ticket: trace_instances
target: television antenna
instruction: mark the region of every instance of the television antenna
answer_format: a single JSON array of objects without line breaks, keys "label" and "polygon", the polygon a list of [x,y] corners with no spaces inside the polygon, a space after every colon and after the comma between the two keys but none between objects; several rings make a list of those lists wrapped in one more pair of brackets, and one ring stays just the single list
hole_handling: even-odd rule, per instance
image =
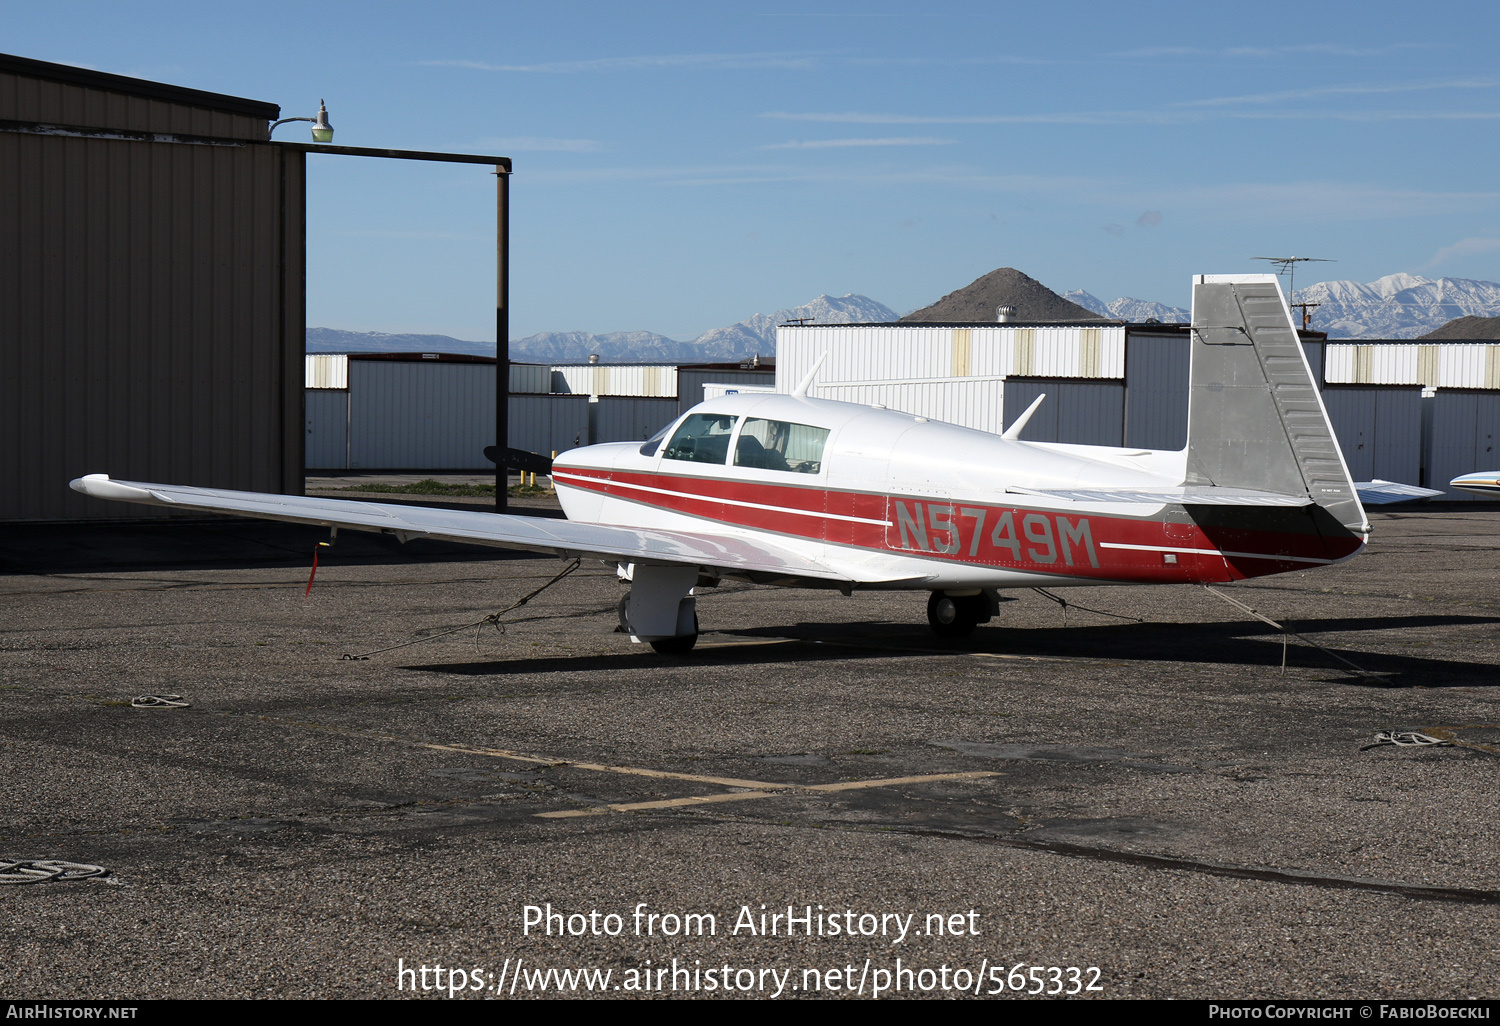
[{"label": "television antenna", "polygon": [[1277,267],[1276,273],[1279,277],[1283,274],[1288,275],[1287,300],[1290,305],[1294,297],[1294,282],[1295,264],[1302,262],[1338,262],[1333,259],[1292,256],[1290,257],[1255,257],[1251,259],[1270,261]]}]

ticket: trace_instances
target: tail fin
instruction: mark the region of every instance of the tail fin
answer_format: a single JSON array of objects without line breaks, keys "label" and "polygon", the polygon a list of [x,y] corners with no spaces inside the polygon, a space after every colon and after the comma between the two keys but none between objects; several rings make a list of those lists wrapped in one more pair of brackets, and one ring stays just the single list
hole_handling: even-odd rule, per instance
[{"label": "tail fin", "polygon": [[1307,496],[1351,533],[1367,534],[1369,527],[1275,275],[1195,275],[1193,290],[1189,414],[1185,484],[1232,487]]}]

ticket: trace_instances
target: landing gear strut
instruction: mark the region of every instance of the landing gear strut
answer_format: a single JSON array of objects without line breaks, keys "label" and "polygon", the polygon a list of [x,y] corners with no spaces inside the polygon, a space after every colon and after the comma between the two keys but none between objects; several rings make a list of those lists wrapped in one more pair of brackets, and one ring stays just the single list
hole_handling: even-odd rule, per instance
[{"label": "landing gear strut", "polygon": [[961,638],[969,635],[979,623],[990,621],[991,607],[989,598],[983,593],[967,595],[949,595],[943,592],[933,591],[929,598],[927,611],[930,627],[938,636],[946,638]]}]

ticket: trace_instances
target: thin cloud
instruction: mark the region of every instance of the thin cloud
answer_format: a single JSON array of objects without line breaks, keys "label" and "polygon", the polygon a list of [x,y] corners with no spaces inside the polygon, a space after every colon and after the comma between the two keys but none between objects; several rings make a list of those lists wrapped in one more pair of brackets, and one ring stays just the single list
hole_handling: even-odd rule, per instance
[{"label": "thin cloud", "polygon": [[889,137],[887,138],[854,138],[796,141],[792,141],[756,147],[760,150],[803,150],[866,147],[904,146],[933,146],[954,144],[958,140],[930,137]]},{"label": "thin cloud", "polygon": [[911,115],[887,113],[849,112],[764,112],[758,116],[769,119],[821,123],[914,125],[978,125],[1063,123],[1070,124],[1097,124],[1120,123],[1121,119],[1132,118],[1138,123],[1169,120],[1180,121],[1190,119],[1187,114],[1168,112],[1074,112],[1008,115]]},{"label": "thin cloud", "polygon": [[560,74],[635,71],[683,68],[701,68],[710,70],[775,69],[804,69],[814,67],[816,58],[828,56],[833,51],[802,51],[729,54],[719,53],[650,55],[522,64],[496,64],[466,60],[438,60],[417,62],[419,66],[450,67],[495,72],[546,73]]},{"label": "thin cloud", "polygon": [[1470,237],[1449,246],[1439,249],[1429,261],[1421,266],[1419,270],[1431,269],[1453,258],[1475,255],[1500,249],[1500,238]]},{"label": "thin cloud", "polygon": [[1497,84],[1496,79],[1480,78],[1435,82],[1368,85],[1340,85],[1237,96],[1208,98],[1181,102],[1172,106],[1181,107],[1197,107],[1239,104],[1262,104],[1329,96],[1390,94],[1450,89],[1493,89]]},{"label": "thin cloud", "polygon": [[585,139],[569,139],[525,136],[523,137],[487,138],[479,140],[482,146],[505,150],[509,152],[599,152],[603,147],[598,141]]},{"label": "thin cloud", "polygon": [[1013,55],[984,55],[986,56],[963,57],[884,56],[880,57],[848,57],[846,63],[855,66],[955,66],[1022,65],[1030,66],[1066,63],[1076,63],[1076,61],[1061,61],[1056,59]]},{"label": "thin cloud", "polygon": [[1446,192],[1388,188],[1355,181],[1249,182],[1162,188],[1123,178],[985,173],[969,165],[935,165],[916,167],[903,163],[889,166],[812,168],[770,164],[625,167],[539,171],[527,175],[529,183],[572,186],[621,182],[648,182],[667,187],[732,187],[777,184],[831,185],[879,190],[924,185],[991,193],[1052,197],[1074,206],[1091,205],[1107,210],[1135,209],[1153,213],[1171,207],[1180,219],[1219,223],[1316,222],[1389,220],[1500,209],[1500,192]]},{"label": "thin cloud", "polygon": [[1420,49],[1433,49],[1431,44],[1401,43],[1380,47],[1353,47],[1345,45],[1324,43],[1313,43],[1268,47],[1251,47],[1208,48],[1183,46],[1169,46],[1149,47],[1115,52],[1109,56],[1119,58],[1149,58],[1176,57],[1231,58],[1247,59],[1315,54],[1330,56],[1365,57],[1379,57],[1403,50]]},{"label": "thin cloud", "polygon": [[1137,226],[1146,227],[1154,227],[1161,224],[1163,217],[1159,211],[1153,210],[1147,210],[1140,215],[1135,222]]},{"label": "thin cloud", "polygon": [[1244,120],[1322,120],[1362,122],[1441,120],[1492,120],[1500,117],[1500,111],[1333,110],[1233,110],[1217,106],[1184,106],[1171,109],[1147,110],[1051,112],[1044,113],[1003,115],[915,115],[856,112],[765,112],[758,116],[769,119],[816,123],[878,125],[1082,125],[1093,126],[1180,125],[1219,119]]}]

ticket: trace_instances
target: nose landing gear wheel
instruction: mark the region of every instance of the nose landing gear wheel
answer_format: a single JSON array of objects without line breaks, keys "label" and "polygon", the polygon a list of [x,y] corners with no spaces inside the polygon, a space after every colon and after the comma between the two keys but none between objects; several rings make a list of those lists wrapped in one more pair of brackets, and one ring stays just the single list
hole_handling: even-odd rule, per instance
[{"label": "nose landing gear wheel", "polygon": [[960,638],[970,635],[978,623],[984,618],[983,596],[952,597],[940,592],[931,592],[928,604],[928,617],[931,628],[940,638]]}]

